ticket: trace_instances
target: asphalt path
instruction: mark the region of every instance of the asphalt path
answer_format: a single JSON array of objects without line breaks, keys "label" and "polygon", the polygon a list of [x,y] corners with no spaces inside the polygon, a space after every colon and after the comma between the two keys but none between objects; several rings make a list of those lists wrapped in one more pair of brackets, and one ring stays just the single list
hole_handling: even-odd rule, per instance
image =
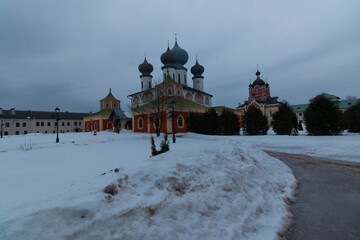
[{"label": "asphalt path", "polygon": [[285,239],[292,240],[360,240],[360,163],[355,163],[308,156],[299,154],[292,154],[266,151],[268,154],[282,161],[291,168],[295,176],[299,183],[297,189],[294,202],[291,206],[291,210],[295,218],[294,224],[292,224],[285,235]]}]

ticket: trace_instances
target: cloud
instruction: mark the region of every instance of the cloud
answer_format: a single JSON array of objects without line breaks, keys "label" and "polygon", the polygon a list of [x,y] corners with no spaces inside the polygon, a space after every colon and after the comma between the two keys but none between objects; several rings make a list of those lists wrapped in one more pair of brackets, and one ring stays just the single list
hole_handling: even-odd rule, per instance
[{"label": "cloud", "polygon": [[[205,66],[204,80],[205,90],[214,95],[213,104],[233,107],[247,98],[249,79],[255,79],[256,64],[259,64],[261,73],[269,80],[272,94],[280,99],[286,98],[290,103],[304,103],[315,94],[325,91],[342,97],[358,94],[359,85],[360,41],[360,3],[356,1],[303,1],[299,2],[283,1],[253,1],[249,2],[227,1],[108,1],[0,1],[0,107],[21,109],[50,110],[57,106],[72,111],[89,112],[98,110],[98,101],[105,96],[111,86],[116,97],[120,99],[124,108],[128,105],[127,95],[140,90],[140,80],[137,68],[146,52],[148,61],[154,65],[154,81],[162,76],[160,56],[166,49],[168,40],[173,44],[174,34],[177,33],[180,46],[189,52],[188,70],[194,64],[197,53],[200,63]],[[189,71],[188,78],[192,78]]]}]

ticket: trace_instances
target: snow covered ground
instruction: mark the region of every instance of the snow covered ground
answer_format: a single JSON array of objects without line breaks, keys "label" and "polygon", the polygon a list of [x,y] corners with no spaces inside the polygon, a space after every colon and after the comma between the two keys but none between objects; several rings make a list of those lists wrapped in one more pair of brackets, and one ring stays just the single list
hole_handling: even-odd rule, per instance
[{"label": "snow covered ground", "polygon": [[[177,139],[177,144],[170,144],[170,152],[150,158],[150,140],[148,134],[137,134],[130,132],[122,132],[118,135],[110,132],[101,132],[96,136],[86,133],[76,133],[60,134],[60,144],[54,143],[55,135],[30,134],[25,136],[11,136],[0,139],[0,239],[275,239],[289,216],[284,199],[292,196],[295,180],[290,169],[280,161],[265,154],[259,147],[269,147],[287,143],[286,148],[290,149],[292,139],[301,139],[301,137],[285,137],[269,136],[253,137],[235,136],[231,137],[207,136],[188,133]],[[118,194],[113,196],[103,193],[104,188],[110,184],[115,184]],[[161,139],[156,139],[158,145]]]},{"label": "snow covered ground", "polygon": [[348,133],[345,131],[342,135],[336,136],[307,136],[305,131],[300,131],[298,136],[283,136],[277,135],[270,129],[267,136],[240,136],[248,143],[252,143],[264,150],[268,150],[291,153],[310,155],[310,156],[325,157],[338,160],[343,160],[356,162],[360,162],[360,134],[356,133]]}]

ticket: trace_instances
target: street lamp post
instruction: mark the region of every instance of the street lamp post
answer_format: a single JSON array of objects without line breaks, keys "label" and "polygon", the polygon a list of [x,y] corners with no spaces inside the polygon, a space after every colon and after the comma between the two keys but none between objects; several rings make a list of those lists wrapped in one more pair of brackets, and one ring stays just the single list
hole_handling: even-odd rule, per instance
[{"label": "street lamp post", "polygon": [[2,139],[3,137],[3,118],[1,113],[0,116],[0,121],[1,133],[0,134]]},{"label": "street lamp post", "polygon": [[[92,118],[90,118],[90,132],[92,132]],[[90,112],[90,117],[92,114],[92,112]]]},{"label": "street lamp post", "polygon": [[173,143],[176,143],[175,132],[175,128],[174,113],[174,109],[176,105],[175,101],[172,101],[170,105],[172,109],[172,127],[173,139]]},{"label": "street lamp post", "polygon": [[56,121],[57,125],[56,123],[57,128],[57,132],[56,143],[59,143],[59,133],[58,135],[59,131],[59,119],[60,121],[59,116],[60,109],[58,107],[55,109],[56,117]]}]

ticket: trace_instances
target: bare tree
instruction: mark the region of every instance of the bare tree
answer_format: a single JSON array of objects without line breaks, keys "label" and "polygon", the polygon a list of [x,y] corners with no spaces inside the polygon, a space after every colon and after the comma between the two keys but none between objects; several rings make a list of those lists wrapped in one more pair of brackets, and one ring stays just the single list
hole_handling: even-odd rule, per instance
[{"label": "bare tree", "polygon": [[[166,92],[167,85],[163,83],[156,85],[156,87],[145,91],[142,98],[145,103],[144,105],[140,106],[133,107],[132,110],[134,113],[142,115],[147,115],[149,120],[151,124],[154,124],[157,136],[160,136],[161,127],[161,123],[172,117],[172,113],[171,102],[174,100],[176,103],[176,99],[180,99],[182,98],[172,96],[167,96]],[[182,105],[177,103],[174,109],[174,113],[182,110]]]}]

